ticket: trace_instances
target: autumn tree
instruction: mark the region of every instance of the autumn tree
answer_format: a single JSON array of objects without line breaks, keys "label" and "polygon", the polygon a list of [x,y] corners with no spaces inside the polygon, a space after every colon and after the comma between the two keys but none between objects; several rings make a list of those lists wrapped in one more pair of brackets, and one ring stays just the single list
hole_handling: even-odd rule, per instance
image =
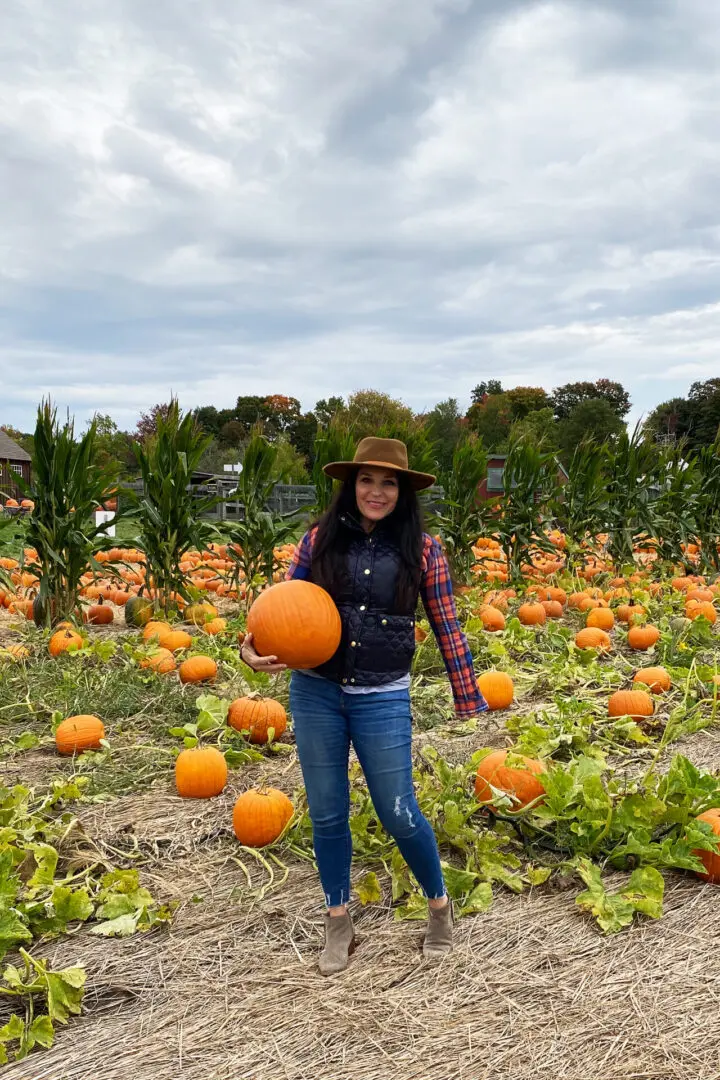
[{"label": "autumn tree", "polygon": [[571,458],[576,447],[585,439],[591,439],[600,444],[606,441],[611,441],[625,430],[625,425],[607,398],[592,398],[579,401],[567,417],[558,423],[558,438],[563,457],[566,462]]},{"label": "autumn tree", "polygon": [[318,423],[326,428],[336,416],[345,412],[346,408],[345,403],[343,398],[339,396],[332,396],[326,399],[322,399],[317,402],[313,411]]},{"label": "autumn tree", "polygon": [[343,418],[358,440],[364,437],[378,434],[380,429],[400,428],[404,425],[412,422],[414,418],[413,411],[401,401],[381,392],[373,390],[362,390],[350,395]]},{"label": "autumn tree", "polygon": [[495,396],[503,393],[501,382],[495,379],[479,382],[471,392],[471,401],[473,405],[478,405],[483,403],[483,399],[489,396]]},{"label": "autumn tree", "polygon": [[512,421],[521,420],[527,417],[530,413],[548,408],[551,404],[550,398],[542,387],[530,387],[520,386],[504,392],[504,396],[510,404]]},{"label": "autumn tree", "polygon": [[173,407],[172,402],[154,405],[147,413],[142,413],[138,422],[135,433],[135,438],[138,442],[145,443],[156,434],[159,421],[167,421]]},{"label": "autumn tree", "polygon": [[467,415],[467,421],[469,429],[481,437],[484,446],[490,452],[501,452],[506,448],[512,422],[512,408],[506,394],[502,393],[487,396],[484,401],[471,405]]},{"label": "autumn tree", "polygon": [[628,413],[631,403],[628,393],[620,383],[607,379],[601,378],[594,383],[587,381],[564,384],[553,391],[551,398],[557,420],[567,419],[575,408],[581,403],[590,400],[603,399],[608,403],[617,417],[623,419]]},{"label": "autumn tree", "polygon": [[436,456],[441,473],[447,473],[451,468],[455,449],[463,433],[463,418],[460,412],[457,399],[449,398],[438,404],[424,416],[424,425],[435,446]]}]

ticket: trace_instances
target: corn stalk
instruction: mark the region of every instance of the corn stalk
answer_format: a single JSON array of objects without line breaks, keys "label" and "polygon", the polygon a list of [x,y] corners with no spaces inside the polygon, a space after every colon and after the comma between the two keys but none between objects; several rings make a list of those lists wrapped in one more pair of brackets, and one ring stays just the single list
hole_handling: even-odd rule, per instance
[{"label": "corn stalk", "polygon": [[17,480],[35,506],[27,523],[26,544],[37,552],[39,584],[35,608],[36,621],[51,625],[75,613],[82,576],[89,569],[101,574],[103,569],[94,556],[98,549],[110,545],[106,524],[96,525],[94,516],[107,498],[107,491],[117,486],[117,472],[113,464],[103,466],[96,464],[97,428],[94,419],[80,440],[75,440],[73,423],[69,418],[62,427],[57,421],[56,410],[49,401],[43,401],[38,410],[34,439],[33,480],[30,484]]},{"label": "corn stalk", "polygon": [[133,442],[132,451],[140,471],[143,487],[142,495],[130,491],[130,498],[133,505],[128,516],[139,525],[138,547],[145,553],[147,568],[147,582],[143,589],[148,588],[162,610],[170,611],[177,595],[189,598],[188,580],[181,567],[182,558],[191,549],[203,550],[217,534],[215,526],[202,518],[218,501],[217,496],[199,497],[192,492],[191,480],[211,439],[202,434],[191,412],[182,416],[177,400],[173,399],[166,417],[158,417],[156,433],[145,443]]}]

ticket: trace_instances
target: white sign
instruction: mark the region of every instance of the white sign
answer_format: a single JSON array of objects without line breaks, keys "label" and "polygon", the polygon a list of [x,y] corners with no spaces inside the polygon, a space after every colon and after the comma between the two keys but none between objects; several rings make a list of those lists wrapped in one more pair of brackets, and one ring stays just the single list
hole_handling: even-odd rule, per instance
[{"label": "white sign", "polygon": [[231,464],[224,464],[223,468],[225,472],[232,473],[238,473],[238,474],[242,472],[242,463],[233,463]]}]

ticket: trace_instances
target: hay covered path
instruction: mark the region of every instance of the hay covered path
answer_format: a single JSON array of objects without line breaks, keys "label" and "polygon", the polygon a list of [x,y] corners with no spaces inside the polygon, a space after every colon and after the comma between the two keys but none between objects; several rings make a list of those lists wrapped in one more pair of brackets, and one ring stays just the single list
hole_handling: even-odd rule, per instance
[{"label": "hay covered path", "polygon": [[[59,1033],[53,1049],[3,1069],[9,1080],[214,1080],[528,1080],[715,1080],[720,1077],[720,987],[715,950],[720,946],[720,898],[717,888],[680,875],[668,875],[663,919],[637,921],[628,931],[606,938],[575,905],[574,896],[549,884],[519,896],[500,890],[490,911],[458,922],[456,953],[437,966],[424,963],[420,951],[421,923],[395,921],[388,901],[357,910],[358,948],[347,972],[328,980],[318,975],[314,964],[321,939],[321,898],[313,866],[299,859],[286,859],[288,875],[281,887],[259,895],[268,873],[251,859],[239,866],[237,845],[217,820],[226,820],[236,789],[205,805],[181,800],[164,784],[82,811],[84,832],[101,851],[140,853],[144,880],[155,894],[182,899],[172,927],[124,940],[99,939],[82,930],[45,950],[54,966],[82,963],[89,974],[83,1015]],[[715,754],[718,740],[709,731],[692,737]]]}]

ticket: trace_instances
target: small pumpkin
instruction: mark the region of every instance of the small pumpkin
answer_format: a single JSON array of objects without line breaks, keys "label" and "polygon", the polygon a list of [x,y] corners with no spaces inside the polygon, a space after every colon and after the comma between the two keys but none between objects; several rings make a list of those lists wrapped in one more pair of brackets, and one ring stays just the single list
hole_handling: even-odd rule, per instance
[{"label": "small pumpkin", "polygon": [[717,619],[717,611],[712,603],[703,601],[691,601],[686,607],[686,616],[693,621],[700,617],[704,617],[710,624],[714,624]]},{"label": "small pumpkin", "polygon": [[646,685],[651,692],[656,693],[661,693],[670,689],[671,685],[671,677],[665,668],[661,666],[642,668],[637,671],[633,679],[634,683]]},{"label": "small pumpkin", "polygon": [[546,613],[544,608],[541,603],[532,601],[522,604],[518,610],[518,618],[523,625],[544,625],[546,621]]},{"label": "small pumpkin", "polygon": [[206,623],[217,617],[218,613],[218,609],[213,605],[209,603],[195,603],[187,606],[184,611],[183,616],[184,620],[196,626],[202,627]]},{"label": "small pumpkin", "polygon": [[488,631],[495,632],[504,630],[506,625],[506,621],[502,611],[491,605],[484,605],[480,608],[479,615],[484,629]]},{"label": "small pumpkin", "polygon": [[58,752],[63,755],[69,755],[91,749],[100,749],[100,740],[105,738],[104,724],[97,716],[86,714],[80,714],[66,719],[59,724],[55,734],[55,741]]},{"label": "small pumpkin", "polygon": [[83,645],[83,639],[81,635],[75,631],[66,627],[55,632],[51,637],[48,644],[49,653],[53,657],[57,657],[67,651],[80,649]]},{"label": "small pumpkin", "polygon": [[563,616],[563,606],[561,602],[553,599],[549,599],[547,600],[541,601],[542,607],[544,608],[547,618],[556,619],[561,619]]},{"label": "small pumpkin", "polygon": [[114,615],[112,609],[105,603],[103,598],[101,597],[97,605],[91,606],[88,611],[88,623],[95,625],[106,625],[112,623],[114,619]]},{"label": "small pumpkin", "polygon": [[510,676],[506,673],[493,670],[482,673],[477,680],[480,691],[491,711],[508,708],[512,703],[514,698],[514,685]]},{"label": "small pumpkin", "polygon": [[163,648],[157,648],[148,656],[142,659],[139,664],[140,668],[151,670],[159,674],[164,674],[174,670],[177,665],[174,655],[170,650]]},{"label": "small pumpkin", "polygon": [[158,636],[158,642],[159,646],[174,652],[192,647],[193,640],[192,636],[184,630],[171,630],[168,632],[161,632]]},{"label": "small pumpkin", "polygon": [[259,655],[276,655],[279,662],[295,669],[309,669],[317,667],[331,658],[339,647],[341,636],[341,622],[339,613],[330,595],[320,587],[308,581],[294,579],[278,583],[260,593],[250,608],[247,621],[247,631],[253,634],[254,647]]},{"label": "small pumpkin", "polygon": [[670,627],[673,632],[679,634],[686,630],[691,624],[691,620],[684,616],[675,616],[670,622]]},{"label": "small pumpkin", "polygon": [[609,631],[615,626],[615,618],[613,612],[608,608],[600,608],[589,611],[586,620],[586,627],[591,627],[598,628],[605,631]]},{"label": "small pumpkin", "polygon": [[215,747],[197,747],[183,750],[176,759],[175,770],[176,789],[179,795],[186,798],[210,798],[219,795],[224,789],[227,782],[228,770],[225,756]]},{"label": "small pumpkin", "polygon": [[233,809],[233,828],[236,836],[240,843],[249,847],[263,847],[277,839],[293,816],[294,808],[290,799],[281,790],[271,787],[256,789],[250,789],[239,796]]},{"label": "small pumpkin", "polygon": [[505,791],[513,799],[513,810],[522,809],[545,794],[545,787],[537,777],[546,770],[543,761],[519,755],[512,755],[519,760],[517,764],[506,765],[509,751],[499,750],[491,753],[480,761],[475,780],[475,795],[481,802],[489,802],[492,798],[492,787]]},{"label": "small pumpkin", "polygon": [[631,624],[638,620],[645,615],[645,608],[640,604],[631,603],[619,605],[615,612],[617,620],[627,624]]},{"label": "small pumpkin", "polygon": [[152,618],[154,609],[152,601],[145,597],[134,596],[130,598],[124,605],[125,620],[127,625],[132,627],[139,628],[146,625]]},{"label": "small pumpkin", "polygon": [[142,634],[143,639],[147,641],[154,637],[158,639],[162,636],[171,633],[173,629],[171,625],[165,621],[155,620],[150,620],[144,627]]},{"label": "small pumpkin", "polygon": [[638,651],[645,651],[651,648],[656,644],[660,637],[660,632],[657,627],[650,625],[644,626],[631,626],[628,631],[627,640],[628,646],[632,649]]},{"label": "small pumpkin", "polygon": [[[705,867],[705,872],[698,872],[698,876],[705,878],[710,883],[720,884],[720,851],[713,852],[702,849],[694,849],[692,853],[702,860]],[[705,822],[710,825],[714,834],[720,838],[720,808],[715,807],[707,810],[699,815],[697,820]]]},{"label": "small pumpkin", "polygon": [[607,632],[597,627],[587,627],[576,633],[574,641],[576,646],[581,649],[595,648],[602,652],[609,651],[612,647],[612,642]]},{"label": "small pumpkin", "polygon": [[24,646],[20,644],[11,644],[0,650],[0,659],[12,659],[16,661],[22,661],[29,658],[30,654],[29,650]]},{"label": "small pumpkin", "polygon": [[256,696],[237,698],[229,707],[227,721],[236,731],[248,733],[248,738],[251,743],[264,744],[268,742],[269,732],[273,730],[273,738],[279,738],[287,728],[287,716],[284,707],[277,701]]},{"label": "small pumpkin", "polygon": [[206,656],[198,655],[187,659],[182,662],[178,670],[181,683],[195,683],[211,681],[217,676],[217,663],[211,658]]},{"label": "small pumpkin", "polygon": [[629,716],[637,720],[654,715],[654,703],[649,693],[639,690],[619,690],[612,694],[608,703],[608,716],[613,717]]},{"label": "small pumpkin", "polygon": [[205,623],[201,628],[203,633],[214,636],[224,633],[227,628],[227,622],[224,618],[218,617]]}]

